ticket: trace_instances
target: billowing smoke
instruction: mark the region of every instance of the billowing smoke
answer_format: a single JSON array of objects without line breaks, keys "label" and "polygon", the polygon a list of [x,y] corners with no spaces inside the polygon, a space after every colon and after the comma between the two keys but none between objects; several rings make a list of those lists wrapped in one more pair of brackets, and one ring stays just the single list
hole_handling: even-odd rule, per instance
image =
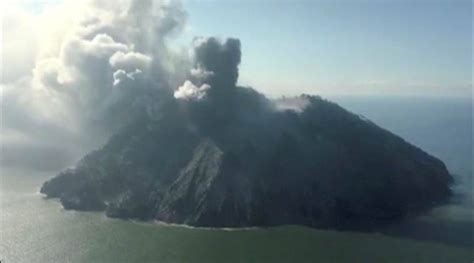
[{"label": "billowing smoke", "polygon": [[201,74],[197,74],[206,76],[206,80],[213,88],[208,91],[210,100],[217,100],[223,103],[229,102],[235,94],[236,84],[238,77],[238,68],[241,59],[240,42],[238,39],[228,39],[221,44],[217,38],[196,38],[193,43],[194,49],[194,62],[197,72],[204,72]]},{"label": "billowing smoke", "polygon": [[239,121],[252,119],[256,122],[263,121],[260,117],[274,109],[274,105],[264,96],[251,88],[238,86],[239,66],[241,59],[241,48],[240,41],[234,38],[220,39],[213,37],[198,37],[193,40],[190,59],[192,67],[187,75],[187,79],[174,93],[175,98],[184,105],[192,122],[199,127],[201,133],[216,136],[227,133],[227,131],[237,128]]},{"label": "billowing smoke", "polygon": [[[238,69],[241,59],[240,40],[196,37],[191,44],[190,53],[187,49],[178,50],[169,48],[169,42],[184,26],[186,15],[180,2],[164,0],[89,0],[81,3],[69,1],[51,8],[37,17],[28,14],[18,15],[19,10],[8,10],[5,20],[10,31],[4,35],[4,52],[8,61],[23,58],[17,54],[22,53],[30,64],[22,67],[13,64],[9,69],[7,61],[2,80],[2,112],[1,143],[2,147],[1,166],[29,166],[36,169],[57,169],[73,163],[85,153],[103,144],[108,137],[134,118],[147,114],[154,118],[159,118],[160,107],[164,100],[175,100],[186,108],[194,122],[205,130],[213,130],[230,122],[237,116],[253,116],[269,105],[264,97],[250,88],[237,87]],[[30,53],[27,45],[19,52],[16,43],[19,36],[15,31],[15,24],[18,29],[28,28],[23,34],[31,37],[35,44]],[[44,152],[55,153],[44,156]]]},{"label": "billowing smoke", "polygon": [[[236,84],[238,77],[238,67],[241,59],[240,42],[238,39],[228,39],[224,42],[212,37],[208,38],[195,38],[193,42],[193,48],[192,52],[194,68],[190,70],[192,80],[188,80],[175,93],[176,98],[198,97],[200,99],[208,94],[210,100],[228,102],[235,94]],[[182,96],[188,94],[191,96]],[[197,86],[192,82],[195,82]]]},{"label": "billowing smoke", "polygon": [[[1,84],[2,93],[1,166],[10,166],[22,162],[35,168],[49,168],[68,164],[74,158],[100,143],[136,114],[151,112],[149,108],[154,108],[162,97],[172,96],[172,90],[180,84],[189,70],[187,53],[168,50],[166,42],[183,28],[186,16],[180,2],[151,0],[89,0],[85,1],[71,1],[49,8],[41,15],[31,15],[12,8],[5,11],[3,43],[3,72]],[[41,156],[43,151],[57,153],[58,159],[45,166]],[[31,45],[17,45],[23,35],[27,37]],[[25,64],[17,63],[18,58]]]},{"label": "billowing smoke", "polygon": [[210,85],[206,84],[203,84],[199,87],[195,86],[191,81],[187,80],[186,80],[184,84],[178,88],[179,89],[174,92],[174,96],[176,99],[191,100],[199,100],[203,99],[206,95],[206,92],[210,89]]}]

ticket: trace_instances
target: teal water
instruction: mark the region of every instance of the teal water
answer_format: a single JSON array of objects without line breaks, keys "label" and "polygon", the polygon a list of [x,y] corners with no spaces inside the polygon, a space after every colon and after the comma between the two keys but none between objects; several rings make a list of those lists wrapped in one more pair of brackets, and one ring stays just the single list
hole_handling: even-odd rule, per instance
[{"label": "teal water", "polygon": [[[295,226],[235,230],[203,229],[110,219],[101,213],[65,211],[56,200],[45,199],[37,192],[42,183],[55,173],[36,172],[25,169],[0,169],[0,262],[186,262],[385,262],[412,262],[469,263],[474,259],[473,248],[469,242],[457,242],[459,236],[468,241],[472,232],[472,203],[467,199],[463,203],[438,209],[411,225],[385,233],[362,233],[319,230]],[[472,173],[472,140],[466,138],[465,121],[472,123],[472,115],[454,115],[464,120],[456,123],[452,118],[441,116],[440,112],[445,112],[445,107],[454,108],[459,106],[442,106],[445,104],[433,104],[434,109],[403,114],[392,110],[401,106],[397,101],[390,112],[390,102],[380,105],[354,101],[346,102],[340,104],[358,111],[385,127],[394,130],[405,138],[423,148],[427,148],[436,155],[447,155],[447,167],[458,172],[466,181],[460,182],[460,189],[466,193],[473,188],[467,183]],[[423,227],[429,226],[433,222],[443,222],[444,231],[423,230],[429,233],[419,233]],[[416,102],[404,104],[403,108],[416,107]],[[426,118],[430,111],[439,117]],[[457,223],[463,223],[460,229]],[[419,118],[417,123],[412,118]],[[468,137],[472,136],[472,129]]]},{"label": "teal water", "polygon": [[37,192],[39,185],[47,178],[47,174],[32,174],[25,171],[4,171],[2,175],[1,221],[1,231],[0,254],[3,262],[169,262],[469,262],[473,255],[469,248],[430,242],[390,237],[380,234],[367,234],[348,232],[325,231],[293,226],[260,229],[238,230],[217,230],[201,229],[117,220],[107,218],[101,213],[68,211],[64,211],[57,201],[44,199]]}]

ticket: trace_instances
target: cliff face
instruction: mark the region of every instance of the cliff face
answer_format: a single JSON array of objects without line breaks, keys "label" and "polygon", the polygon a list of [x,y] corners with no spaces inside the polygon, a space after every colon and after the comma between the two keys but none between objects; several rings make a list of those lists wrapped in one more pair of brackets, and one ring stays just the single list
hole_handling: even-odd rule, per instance
[{"label": "cliff face", "polygon": [[238,88],[236,103],[244,106],[229,119],[223,118],[211,108],[187,106],[186,115],[180,103],[173,100],[166,103],[158,119],[145,115],[118,133],[102,148],[84,157],[75,168],[63,172],[43,185],[41,192],[50,197],[58,198],[66,209],[89,210],[103,210],[110,217],[149,219],[200,226],[258,226],[284,224],[300,224],[324,227],[361,227],[394,221],[408,215],[415,214],[447,200],[450,195],[449,185],[452,179],[443,163],[395,135],[362,118],[318,97],[303,96],[298,98],[307,104],[302,111],[265,109],[259,98],[250,89]]}]

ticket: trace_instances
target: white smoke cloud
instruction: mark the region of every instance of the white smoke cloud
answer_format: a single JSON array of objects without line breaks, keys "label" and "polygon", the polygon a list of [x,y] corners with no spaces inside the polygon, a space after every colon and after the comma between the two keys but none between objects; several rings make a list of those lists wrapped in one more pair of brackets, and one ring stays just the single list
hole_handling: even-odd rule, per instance
[{"label": "white smoke cloud", "polygon": [[[65,0],[65,2],[45,9],[40,15],[33,15],[16,9],[4,18],[4,26],[8,27],[8,32],[2,41],[5,53],[14,54],[7,58],[12,61],[12,68],[4,61],[4,76],[1,81],[2,95],[2,123],[0,144],[4,150],[0,161],[0,165],[10,165],[20,163],[22,156],[42,157],[41,151],[57,153],[63,151],[62,160],[58,160],[58,165],[65,165],[69,155],[71,164],[83,154],[99,146],[114,132],[137,114],[147,114],[152,118],[159,118],[163,98],[185,101],[199,101],[206,99],[211,105],[210,110],[219,107],[219,114],[208,113],[202,115],[226,120],[231,113],[251,109],[246,107],[236,111],[235,95],[239,92],[239,98],[256,95],[249,90],[237,91],[236,84],[241,55],[240,41],[236,39],[196,38],[192,44],[192,52],[168,48],[169,39],[183,28],[187,16],[180,2],[171,0],[89,0],[81,1]],[[25,34],[32,44],[30,50],[28,45],[17,45],[21,34]],[[25,62],[14,64],[17,58],[21,58]],[[34,161],[35,166],[42,162]],[[50,155],[43,157],[49,160]]]},{"label": "white smoke cloud", "polygon": [[200,68],[192,68],[190,72],[192,77],[196,78],[197,80],[204,81],[208,79],[214,75],[214,72],[205,70],[206,69]]},{"label": "white smoke cloud", "polygon": [[119,114],[127,114],[137,106],[154,107],[146,89],[172,89],[185,79],[187,58],[166,48],[167,39],[183,27],[186,16],[180,2],[169,0],[97,0],[75,1],[71,0],[45,8],[41,14],[32,14],[13,5],[4,10],[2,47],[3,59],[1,86],[1,107],[2,113],[1,140],[2,151],[1,165],[12,165],[21,154],[9,150],[15,145],[17,149],[22,148],[24,153],[34,151],[27,146],[40,145],[42,149],[54,147],[55,151],[63,150],[66,155],[79,155],[94,147],[124,121]]},{"label": "white smoke cloud", "polygon": [[149,68],[151,61],[150,57],[143,54],[134,52],[130,52],[126,53],[119,51],[110,57],[109,62],[112,67],[116,69],[121,69],[129,71],[136,69],[144,70]]},{"label": "white smoke cloud", "polygon": [[115,71],[113,75],[114,82],[113,83],[114,86],[118,86],[119,84],[124,82],[127,81],[134,81],[138,75],[142,74],[142,71],[138,69],[137,68],[134,72],[128,73],[125,71],[121,69],[116,71]]},{"label": "white smoke cloud", "polygon": [[292,97],[282,97],[278,99],[274,100],[275,108],[277,110],[282,111],[291,110],[297,112],[302,112],[309,104],[310,106],[310,101],[307,96],[302,95],[304,96]]},{"label": "white smoke cloud", "polygon": [[211,86],[207,84],[203,84],[199,87],[194,85],[191,81],[188,80],[174,92],[174,96],[176,99],[189,100],[193,100],[197,101],[203,99],[206,95],[206,91],[210,89],[212,87]]}]

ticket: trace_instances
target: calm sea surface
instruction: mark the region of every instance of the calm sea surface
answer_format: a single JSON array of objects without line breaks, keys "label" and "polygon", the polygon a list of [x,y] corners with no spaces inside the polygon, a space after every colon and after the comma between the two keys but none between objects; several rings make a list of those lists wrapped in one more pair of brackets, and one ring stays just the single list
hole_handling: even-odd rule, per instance
[{"label": "calm sea surface", "polygon": [[470,263],[474,259],[473,248],[472,161],[472,112],[470,99],[454,100],[403,98],[382,99],[378,98],[355,98],[341,97],[332,99],[348,109],[361,114],[443,160],[456,176],[457,184],[454,189],[463,196],[458,204],[442,207],[415,221],[388,229],[382,233],[362,233],[319,230],[293,226],[253,229],[230,230],[202,229],[109,219],[101,213],[64,211],[56,200],[45,200],[38,192],[40,185],[55,172],[37,172],[24,169],[1,169],[0,186],[1,223],[0,232],[0,262],[185,262],[389,262],[463,262]]}]

